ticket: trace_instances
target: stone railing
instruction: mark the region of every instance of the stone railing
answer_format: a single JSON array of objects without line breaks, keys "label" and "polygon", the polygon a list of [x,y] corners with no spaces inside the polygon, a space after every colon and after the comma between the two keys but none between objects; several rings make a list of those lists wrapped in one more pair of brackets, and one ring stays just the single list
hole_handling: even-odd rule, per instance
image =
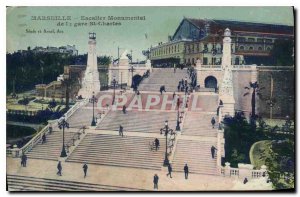
[{"label": "stone railing", "polygon": [[257,178],[264,177],[268,176],[267,171],[267,167],[264,165],[261,166],[261,169],[257,170],[253,169],[253,165],[249,164],[244,164],[240,163],[238,164],[238,168],[234,168],[230,167],[230,163],[226,161],[225,166],[226,167],[221,167],[221,171],[220,169],[221,175],[228,177],[232,177],[244,179],[245,178],[249,179],[253,179]]},{"label": "stone railing", "polygon": [[[49,121],[48,120],[48,125],[47,125],[37,134],[25,145],[21,148],[16,148],[8,149],[6,150],[7,156],[16,157],[18,157],[25,153],[29,151],[38,143],[42,140],[42,136],[45,134],[46,135],[50,132],[49,127],[56,127],[59,121],[59,119],[55,119],[57,120]],[[66,120],[78,109],[82,106],[86,105],[88,101],[88,99],[85,99],[78,102],[67,111],[64,116]]]},{"label": "stone railing", "polygon": [[221,65],[201,65],[201,68],[211,68],[209,69],[213,68],[217,69],[221,69]]}]

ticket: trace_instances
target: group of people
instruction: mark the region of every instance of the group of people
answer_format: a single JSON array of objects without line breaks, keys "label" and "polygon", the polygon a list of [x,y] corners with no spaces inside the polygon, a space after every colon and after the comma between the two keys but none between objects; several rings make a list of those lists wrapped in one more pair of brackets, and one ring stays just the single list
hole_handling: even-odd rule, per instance
[{"label": "group of people", "polygon": [[184,78],[186,79],[181,79],[183,80],[179,81],[177,88],[179,93],[181,90],[181,92],[185,92],[187,95],[189,88],[187,78]]},{"label": "group of people", "polygon": [[[155,174],[153,178],[154,188],[154,189],[158,189],[158,184],[159,178],[157,174]],[[188,179],[189,169],[188,165],[186,164],[185,164],[183,169],[185,177],[185,179]],[[173,168],[172,170],[172,165],[169,163],[167,167],[168,169],[168,173],[166,175],[171,177],[169,178],[172,178],[172,174]]]}]

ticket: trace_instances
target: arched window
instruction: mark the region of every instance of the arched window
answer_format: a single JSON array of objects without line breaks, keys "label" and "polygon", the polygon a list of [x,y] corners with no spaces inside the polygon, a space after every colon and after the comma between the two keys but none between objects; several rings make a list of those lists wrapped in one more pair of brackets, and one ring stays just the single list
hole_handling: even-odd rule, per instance
[{"label": "arched window", "polygon": [[240,50],[244,50],[244,46],[240,46],[239,48]]},{"label": "arched window", "polygon": [[253,47],[251,45],[249,48],[249,51],[252,51],[253,49]]},{"label": "arched window", "polygon": [[267,47],[266,49],[267,51],[271,51],[271,47]]},{"label": "arched window", "polygon": [[261,51],[262,51],[262,47],[258,47],[258,50]]}]

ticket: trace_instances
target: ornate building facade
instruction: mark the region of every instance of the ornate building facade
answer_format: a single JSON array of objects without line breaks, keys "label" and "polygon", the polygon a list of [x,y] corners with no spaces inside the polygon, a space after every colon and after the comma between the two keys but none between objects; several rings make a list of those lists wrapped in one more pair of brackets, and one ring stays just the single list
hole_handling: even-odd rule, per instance
[{"label": "ornate building facade", "polygon": [[195,64],[197,59],[200,59],[203,65],[221,65],[222,61],[222,53],[223,47],[222,42],[224,29],[229,28],[232,32],[231,36],[232,42],[231,46],[232,58],[232,64],[236,65],[253,64],[261,65],[262,64],[270,64],[270,51],[271,51],[276,39],[294,39],[294,27],[292,26],[273,24],[268,24],[222,20],[194,19],[184,18],[179,25],[174,34],[167,43],[160,43],[156,46],[150,48],[150,59],[154,65],[157,64],[170,62],[184,64]]}]

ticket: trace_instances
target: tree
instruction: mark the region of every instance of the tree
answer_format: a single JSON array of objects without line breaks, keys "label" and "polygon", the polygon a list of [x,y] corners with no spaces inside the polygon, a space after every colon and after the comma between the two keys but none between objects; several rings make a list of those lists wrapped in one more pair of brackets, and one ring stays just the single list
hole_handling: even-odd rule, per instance
[{"label": "tree", "polygon": [[249,82],[249,87],[245,87],[245,89],[249,90],[248,92],[243,95],[244,96],[246,96],[250,94],[250,89],[252,89],[251,102],[251,121],[255,126],[256,112],[255,110],[256,106],[256,95],[260,97],[261,97],[260,89],[261,90],[265,88],[261,87],[263,88],[259,88],[259,86],[257,82]]},{"label": "tree", "polygon": [[272,58],[277,66],[290,66],[294,65],[294,59],[293,55],[294,51],[294,41],[291,39],[282,40],[284,39],[276,39],[273,47],[270,53]]},{"label": "tree", "polygon": [[48,107],[53,113],[54,111],[54,110],[57,105],[57,103],[54,98],[49,102]]}]

